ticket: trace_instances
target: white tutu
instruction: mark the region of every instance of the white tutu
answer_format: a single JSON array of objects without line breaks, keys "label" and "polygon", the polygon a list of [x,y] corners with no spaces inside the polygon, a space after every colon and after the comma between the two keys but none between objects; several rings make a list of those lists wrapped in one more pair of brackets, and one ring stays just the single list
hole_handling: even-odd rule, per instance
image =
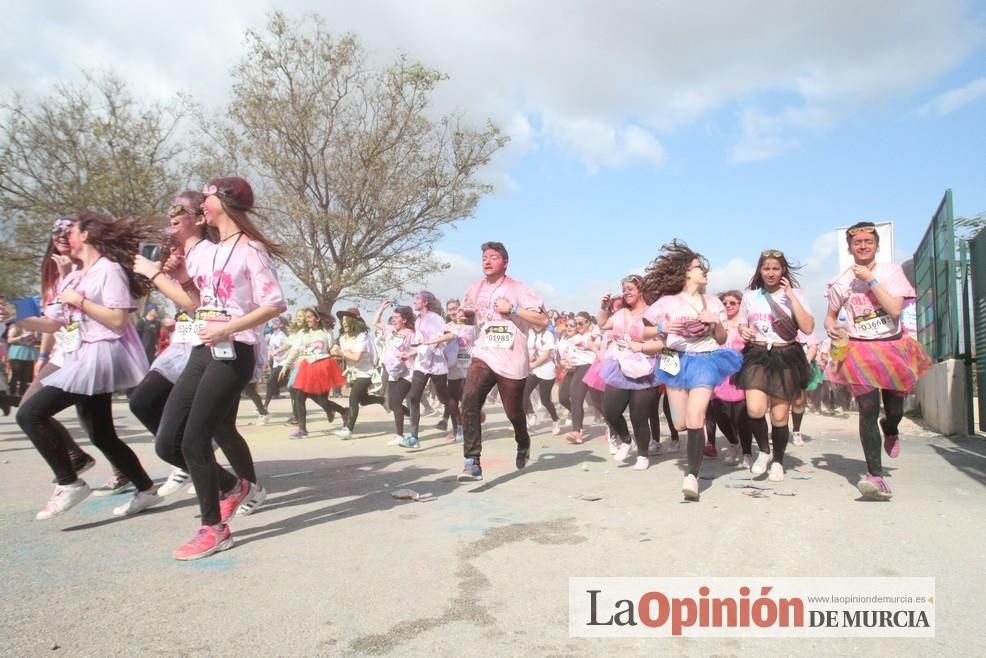
[{"label": "white tutu", "polygon": [[56,387],[66,392],[84,395],[94,395],[114,392],[135,387],[144,377],[148,369],[147,358],[139,341],[125,339],[83,343],[76,352],[63,354],[63,364],[59,370],[41,381],[43,385]]},{"label": "white tutu", "polygon": [[169,381],[174,384],[184,369],[190,357],[193,345],[186,343],[171,343],[163,352],[156,357],[150,368],[160,373]]}]

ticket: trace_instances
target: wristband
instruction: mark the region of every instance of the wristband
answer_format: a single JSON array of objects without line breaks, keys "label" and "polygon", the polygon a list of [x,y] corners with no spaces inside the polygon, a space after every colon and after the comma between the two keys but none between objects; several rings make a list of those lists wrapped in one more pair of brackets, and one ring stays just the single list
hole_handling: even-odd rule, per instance
[{"label": "wristband", "polygon": [[149,280],[153,285],[153,283],[157,277],[163,274],[163,270],[158,270],[152,277],[151,276]]},{"label": "wristband", "polygon": [[50,356],[50,353],[44,352],[40,352],[38,356],[39,361],[40,360],[49,360]]},{"label": "wristband", "polygon": [[515,304],[511,310],[511,314],[516,315],[517,315],[520,309],[519,304]]},{"label": "wristband", "polygon": [[867,283],[868,287],[872,289],[873,288],[880,283],[878,279],[874,278]]}]

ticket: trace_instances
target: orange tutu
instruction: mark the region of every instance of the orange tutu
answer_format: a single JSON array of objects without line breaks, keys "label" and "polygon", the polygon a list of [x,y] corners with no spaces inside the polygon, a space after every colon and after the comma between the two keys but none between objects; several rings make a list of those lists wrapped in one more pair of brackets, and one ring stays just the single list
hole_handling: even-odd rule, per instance
[{"label": "orange tutu", "polygon": [[327,393],[346,384],[340,367],[333,358],[327,357],[311,363],[306,360],[301,360],[297,367],[297,372],[292,387],[305,393],[315,395]]}]

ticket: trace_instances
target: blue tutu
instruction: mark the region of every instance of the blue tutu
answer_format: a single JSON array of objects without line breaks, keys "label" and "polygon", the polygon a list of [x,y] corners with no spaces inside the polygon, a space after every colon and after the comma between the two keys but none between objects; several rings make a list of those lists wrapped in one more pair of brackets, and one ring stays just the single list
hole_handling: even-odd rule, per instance
[{"label": "blue tutu", "polygon": [[709,352],[679,352],[680,368],[678,374],[673,376],[660,369],[659,359],[655,371],[655,381],[671,388],[685,389],[704,388],[714,388],[740,370],[743,364],[743,357],[741,353],[730,349],[720,349]]},{"label": "blue tutu", "polygon": [[623,372],[618,362],[615,358],[606,358],[602,363],[599,370],[599,375],[605,382],[608,386],[622,390],[642,390],[656,387],[658,384],[653,374],[640,378],[631,378],[626,376]]}]

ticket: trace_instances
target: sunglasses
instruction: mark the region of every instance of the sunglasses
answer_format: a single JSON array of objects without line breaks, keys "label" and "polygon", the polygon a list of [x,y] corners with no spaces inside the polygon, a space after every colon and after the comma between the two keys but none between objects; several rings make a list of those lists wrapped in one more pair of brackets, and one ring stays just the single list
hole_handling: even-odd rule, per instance
[{"label": "sunglasses", "polygon": [[54,237],[58,237],[70,230],[75,221],[68,219],[59,219],[54,222],[51,231],[51,235]]},{"label": "sunglasses", "polygon": [[706,273],[710,270],[707,265],[699,263],[700,264],[695,264],[688,267],[688,272],[695,269],[699,269]]},{"label": "sunglasses", "polygon": [[196,209],[188,207],[183,204],[174,204],[169,209],[168,214],[169,218],[173,218],[184,215],[188,215],[197,216],[202,214],[201,209]]},{"label": "sunglasses", "polygon": [[854,236],[860,233],[869,233],[874,234],[877,232],[875,227],[858,227],[847,230],[848,235]]},{"label": "sunglasses", "polygon": [[202,193],[207,196],[213,195],[217,195],[230,196],[230,190],[225,188],[220,188],[215,185],[207,185],[203,188]]},{"label": "sunglasses", "polygon": [[761,258],[784,258],[784,252],[777,250],[765,250],[761,252]]},{"label": "sunglasses", "polygon": [[576,328],[576,324],[574,323],[567,323],[566,326],[568,328]]},{"label": "sunglasses", "polygon": [[732,301],[724,301],[723,304],[725,306],[738,306],[740,302]]}]

